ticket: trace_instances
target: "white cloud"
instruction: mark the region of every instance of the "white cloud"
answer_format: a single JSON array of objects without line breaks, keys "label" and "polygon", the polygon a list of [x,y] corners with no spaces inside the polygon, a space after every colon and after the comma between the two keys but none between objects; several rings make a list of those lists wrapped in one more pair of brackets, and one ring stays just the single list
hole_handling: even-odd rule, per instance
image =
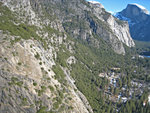
[{"label": "white cloud", "polygon": [[106,11],[112,14],[114,14],[114,12],[110,11]]}]

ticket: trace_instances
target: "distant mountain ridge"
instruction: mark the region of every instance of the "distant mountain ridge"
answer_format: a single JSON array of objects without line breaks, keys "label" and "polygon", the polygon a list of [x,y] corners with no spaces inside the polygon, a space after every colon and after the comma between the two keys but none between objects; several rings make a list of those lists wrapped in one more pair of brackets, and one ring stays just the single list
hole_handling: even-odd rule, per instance
[{"label": "distant mountain ridge", "polygon": [[116,13],[115,15],[118,19],[126,21],[128,21],[130,29],[130,32],[133,39],[141,41],[150,41],[150,31],[149,33],[150,25],[150,15],[148,10],[142,6],[134,3],[135,4],[128,4],[126,8],[120,12]]}]

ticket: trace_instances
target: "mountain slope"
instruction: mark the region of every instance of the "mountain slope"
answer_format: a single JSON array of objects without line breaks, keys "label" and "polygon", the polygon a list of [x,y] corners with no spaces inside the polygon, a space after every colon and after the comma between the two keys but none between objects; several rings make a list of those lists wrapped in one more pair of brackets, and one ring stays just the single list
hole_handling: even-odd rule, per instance
[{"label": "mountain slope", "polygon": [[[56,60],[58,57],[56,53],[59,51],[59,45],[61,49],[62,42],[64,46],[69,46],[69,41],[64,42],[67,38],[66,34],[62,31],[64,31],[56,19],[55,23],[51,21],[52,23],[47,22],[47,17],[45,16],[42,22],[39,15],[35,13],[30,4],[30,1],[26,1],[16,2],[12,1],[8,2],[4,2],[10,9],[9,9],[1,3],[0,6],[1,10],[1,14],[0,18],[1,22],[0,43],[1,43],[0,56],[0,65],[0,88],[0,96],[1,100],[0,108],[0,112],[10,112],[14,113],[22,111],[23,112],[42,112],[46,111],[55,112],[83,112],[87,112],[92,111],[86,99],[77,89],[75,85],[70,84],[71,80],[69,75],[67,80],[66,76],[61,65],[56,62]],[[47,26],[53,24],[53,28]],[[11,7],[12,10],[14,5],[15,9],[11,11]]]},{"label": "mountain slope", "polygon": [[125,9],[120,12],[116,14],[116,17],[120,19],[121,20],[129,21],[128,22],[130,27],[130,31],[131,35],[133,38],[133,39],[141,41],[150,41],[149,32],[150,20],[150,16],[148,10],[147,11],[144,7],[137,4],[130,4],[125,8],[127,9]]},{"label": "mountain slope", "polygon": [[[45,7],[46,12],[53,16],[57,16],[62,23],[65,30],[68,34],[75,38],[78,38],[84,40],[93,45],[96,45],[98,48],[99,42],[94,38],[92,33],[94,33],[105,40],[106,41],[110,44],[113,50],[120,54],[125,54],[124,48],[121,42],[125,43],[125,44],[130,47],[135,45],[129,34],[128,29],[127,23],[123,22],[119,22],[123,24],[121,25],[120,26],[117,22],[120,20],[115,20],[114,18],[101,7],[94,4],[94,5],[89,3],[89,4],[84,1],[84,0],[79,1],[75,1],[73,2],[68,0],[63,1],[59,1],[55,0],[56,1],[42,1],[41,4],[43,4]],[[109,25],[108,24],[109,22],[106,21],[110,18],[113,18],[113,19],[111,22],[113,24]],[[122,32],[122,34],[121,36],[119,32],[123,31],[122,29],[124,29],[124,32]],[[33,4],[38,4],[37,1]],[[93,12],[94,14],[91,13]],[[113,29],[116,28],[115,30]]]},{"label": "mountain slope", "polygon": [[[26,113],[31,112],[35,113],[52,112],[62,112],[64,113],[69,112],[82,113],[108,111],[110,106],[107,103],[111,102],[106,98],[102,98],[106,96],[104,93],[105,88],[108,84],[108,80],[105,78],[99,78],[99,73],[109,70],[113,67],[116,67],[122,64],[125,52],[124,44],[133,48],[134,43],[129,34],[127,23],[118,20],[105,11],[102,7],[86,2],[83,0],[75,0],[73,1],[67,0],[0,0],[0,68],[0,112],[4,113],[9,112],[15,113],[21,111]],[[120,36],[119,32],[123,33]],[[110,109],[114,109],[112,106]]]}]

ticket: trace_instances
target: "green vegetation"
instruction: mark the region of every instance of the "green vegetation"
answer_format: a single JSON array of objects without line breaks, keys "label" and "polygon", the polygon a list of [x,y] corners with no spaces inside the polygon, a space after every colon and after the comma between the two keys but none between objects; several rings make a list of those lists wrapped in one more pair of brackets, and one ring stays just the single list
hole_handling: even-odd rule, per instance
[{"label": "green vegetation", "polygon": [[34,45],[30,45],[30,48],[34,47],[32,46]]},{"label": "green vegetation", "polygon": [[41,88],[44,92],[46,89],[46,87],[45,86],[41,86]]},{"label": "green vegetation", "polygon": [[[98,75],[100,72],[104,72],[114,67],[118,66],[118,62],[120,61],[121,62],[123,58],[123,56],[115,54],[110,48],[110,47],[106,45],[106,42],[100,39],[101,40],[100,49],[97,49],[97,50],[93,47],[88,45],[88,43],[77,40],[74,40],[74,42],[76,42],[73,49],[75,50],[75,53],[73,54],[76,58],[77,59],[77,63],[72,65],[72,67],[71,76],[75,79],[76,83],[76,85],[78,88],[87,98],[95,113],[96,112],[101,112],[105,109],[107,113],[107,109],[109,105],[105,103],[109,103],[109,101],[103,97],[103,92],[108,84],[108,80],[106,78],[102,78],[98,77]],[[56,74],[59,75],[63,74],[63,71],[56,65],[55,69],[53,69]],[[62,62],[66,63],[64,59],[68,59],[68,55],[66,55],[66,52],[63,52],[60,58],[62,58],[64,61]],[[58,80],[62,77],[56,76]],[[57,109],[58,105],[56,102],[56,107]],[[60,59],[56,61],[59,63]],[[67,68],[67,64],[62,66],[66,66]],[[102,90],[98,90],[99,87]],[[97,38],[96,35],[95,38]]]},{"label": "green vegetation", "polygon": [[27,25],[22,23],[22,24],[17,25],[13,23],[13,21],[16,22],[17,20],[17,19],[16,15],[11,12],[8,8],[4,6],[0,3],[0,11],[2,14],[2,16],[0,16],[0,29],[6,32],[8,31],[11,35],[20,36],[21,38],[14,38],[16,39],[11,41],[13,42],[13,43],[18,41],[22,38],[25,39],[28,39],[32,37],[36,38],[38,37],[36,33],[36,27]]},{"label": "green vegetation", "polygon": [[35,57],[38,61],[40,58],[40,56],[38,52],[36,52]]},{"label": "green vegetation", "polygon": [[45,86],[41,86],[41,90],[38,90],[38,96],[40,96],[45,92],[47,88]]},{"label": "green vegetation", "polygon": [[56,101],[53,105],[53,109],[55,110],[59,108],[60,104],[62,103],[62,99],[57,97],[55,99]]},{"label": "green vegetation", "polygon": [[12,77],[11,80],[12,81],[7,84],[12,85],[16,85],[20,87],[22,87],[23,83],[23,81],[21,81],[16,77]]},{"label": "green vegetation", "polygon": [[[45,39],[42,38],[37,35],[36,32],[38,29],[39,28],[35,26],[22,23],[19,23],[18,18],[17,20],[17,15],[14,14],[16,13],[11,12],[7,7],[2,5],[2,3],[0,3],[0,12],[2,15],[0,17],[0,30],[3,30],[5,34],[6,32],[7,34],[10,33],[10,35],[16,36],[20,36],[19,37],[15,37],[15,39],[14,40],[10,40],[11,44],[13,44],[21,40],[22,39],[26,39],[24,40],[30,39],[31,39],[31,38],[39,41],[42,42],[43,47],[46,49],[47,49],[47,44],[45,40]],[[52,30],[51,32],[53,32]],[[15,23],[17,24],[14,24]]]},{"label": "green vegetation", "polygon": [[62,91],[58,91],[58,94],[61,99],[63,99],[64,96]]},{"label": "green vegetation", "polygon": [[56,101],[53,105],[54,110],[55,109],[58,109],[59,107],[59,103],[57,102]]},{"label": "green vegetation", "polygon": [[23,87],[27,90],[29,90],[27,86],[25,86]]},{"label": "green vegetation", "polygon": [[22,105],[27,105],[28,101],[27,98],[21,98],[22,100]]},{"label": "green vegetation", "polygon": [[52,28],[48,26],[45,26],[44,28],[44,32],[45,30],[51,37],[53,33],[54,34],[58,36],[62,36],[64,34],[60,32],[59,31]]},{"label": "green vegetation", "polygon": [[51,89],[49,90],[53,92],[54,90],[53,86],[48,86],[48,88]]},{"label": "green vegetation", "polygon": [[56,110],[61,107],[59,106],[62,105],[62,102],[64,98],[63,92],[59,90],[58,89],[57,96],[58,97],[53,98],[53,103],[54,101],[53,106],[53,110]]},{"label": "green vegetation", "polygon": [[39,113],[48,113],[46,111],[47,107],[43,106],[40,106],[40,109],[36,112]]},{"label": "green vegetation", "polygon": [[59,65],[54,65],[56,66],[52,66],[54,67],[52,68],[55,74],[56,74],[55,77],[59,82],[66,84],[65,77],[65,75],[63,71],[60,67]]},{"label": "green vegetation", "polygon": [[21,66],[23,64],[20,62],[18,62],[18,65]]},{"label": "green vegetation", "polygon": [[[93,46],[88,44],[87,42],[78,40],[74,40],[72,41],[76,42],[74,46],[73,45],[75,52],[73,55],[77,58],[77,63],[72,65],[72,67],[71,76],[75,79],[75,83],[78,89],[85,95],[93,109],[94,113],[101,113],[105,112],[110,113],[116,110],[116,108],[108,98],[104,94],[105,89],[109,86],[109,81],[105,78],[100,78],[98,75],[103,72],[109,72],[114,67],[118,67],[121,69],[118,71],[114,71],[117,73],[121,73],[121,75],[125,75],[127,76],[122,76],[118,85],[119,88],[113,88],[112,86],[112,93],[117,96],[119,92],[122,87],[126,85],[127,85],[128,89],[131,85],[130,83],[133,78],[142,79],[146,81],[150,78],[146,75],[143,76],[144,70],[146,70],[142,67],[147,67],[146,71],[147,70],[150,70],[148,66],[150,63],[145,63],[150,61],[149,59],[141,59],[137,57],[134,58],[136,59],[132,59],[132,54],[133,56],[136,52],[135,48],[130,50],[128,47],[125,46],[126,51],[126,55],[125,56],[121,55],[119,55],[113,52],[108,44],[103,40],[97,36],[93,34],[94,37],[98,39],[101,43],[100,44],[100,48],[96,50]],[[62,55],[61,55],[63,59],[67,59],[68,57],[67,55],[63,55],[67,53],[63,51]],[[54,71],[57,73],[62,69],[58,69]],[[60,59],[56,61],[59,63]],[[133,72],[136,70],[137,73]],[[64,66],[68,67],[66,66],[68,65],[63,65]]]},{"label": "green vegetation", "polygon": [[13,82],[15,82],[19,80],[17,77],[12,77],[11,80]]},{"label": "green vegetation", "polygon": [[[145,82],[150,82],[150,59],[142,59],[136,56],[136,54],[144,50],[149,50],[149,48],[145,49],[145,43],[136,42],[138,49],[130,49],[126,47],[126,56],[116,54],[106,40],[103,40],[103,37],[99,37],[96,33],[96,29],[95,28],[99,25],[103,29],[107,31],[112,32],[111,31],[107,24],[106,24],[100,20],[91,13],[85,10],[85,16],[86,17],[82,18],[78,16],[66,17],[69,21],[63,23],[64,30],[69,34],[66,41],[70,40],[74,42],[73,49],[76,53],[70,53],[66,48],[66,44],[59,45],[59,51],[57,51],[57,55],[56,64],[52,70],[56,73],[55,77],[62,85],[66,85],[65,75],[61,67],[68,67],[71,71],[71,75],[76,82],[75,83],[78,89],[85,95],[93,109],[94,113],[111,113],[115,112],[117,105],[121,110],[118,112],[128,113],[132,112],[137,113],[145,113],[149,110],[147,106],[144,108],[141,103],[144,101],[146,96],[140,98],[140,100],[136,100],[134,99],[122,105],[114,103],[112,103],[104,93],[106,89],[109,85],[109,82],[107,78],[102,78],[98,77],[99,73],[107,72],[106,73],[110,72],[113,67],[120,67],[120,71],[116,72],[126,76],[121,76],[119,81],[118,88],[111,87],[110,89],[112,94],[117,95],[123,86],[126,86],[128,90],[131,86],[130,81],[135,78],[141,80]],[[10,33],[10,35],[19,36],[10,42],[13,44],[23,39],[27,40],[28,39],[33,39],[38,40],[46,50],[49,42],[42,38],[37,35],[35,31],[40,30],[38,27],[29,25],[22,23],[18,24],[17,20],[17,16],[13,13],[7,8],[0,3],[0,12],[3,16],[0,16],[0,30],[2,30],[6,33]],[[87,30],[92,29],[94,34],[90,34],[95,39],[99,42],[99,47],[95,47],[95,41],[89,38],[85,41],[80,39],[82,35],[74,36],[78,39],[71,39],[69,36],[75,35],[71,32],[78,28],[82,34]],[[63,91],[57,91],[57,97],[53,99],[54,104],[53,105],[53,109],[56,110],[62,106],[62,101],[64,97]],[[49,36],[55,33],[58,36],[63,36],[64,34],[52,28],[44,26],[44,32],[48,32]],[[16,85],[20,87],[24,84],[16,77],[12,77],[9,85]],[[76,64],[73,64],[69,67],[66,61],[69,56],[74,56],[77,60]],[[39,97],[46,91],[47,87],[43,85],[40,90],[36,89]],[[47,107],[41,106],[37,113],[45,113],[47,108]],[[68,10],[62,9],[67,14],[71,13],[73,14],[75,10]],[[40,55],[37,51],[34,57],[38,60],[41,60]],[[40,68],[44,74],[44,76],[49,73],[45,71],[43,67]],[[51,92],[55,92],[54,87],[48,86]],[[110,14],[105,12],[106,19]],[[27,99],[23,97],[23,102],[26,103]],[[123,24],[121,21],[117,20],[118,24]],[[36,81],[32,85],[37,86]],[[73,109],[72,106],[68,106],[69,109]],[[37,104],[42,105],[40,100]],[[132,59],[132,57],[134,54],[136,58]],[[72,97],[68,97],[69,100],[72,100]],[[22,65],[19,61],[18,65],[20,66]],[[42,66],[42,61],[38,63]],[[146,47],[150,47],[149,46],[147,42]],[[90,26],[85,23],[89,22]],[[57,46],[54,43],[53,46]],[[3,58],[6,60],[7,62],[7,58]],[[51,80],[48,77],[47,80]],[[61,6],[56,8],[63,7]],[[32,48],[32,45],[29,46]],[[12,55],[15,56],[15,54]]]},{"label": "green vegetation", "polygon": [[23,84],[23,83],[24,82],[20,81],[15,84],[21,87]]},{"label": "green vegetation", "polygon": [[35,86],[37,86],[37,83],[35,82],[32,84]]},{"label": "green vegetation", "polygon": [[8,59],[5,57],[4,59],[7,61]]},{"label": "green vegetation", "polygon": [[38,63],[41,65],[42,65],[42,62]]},{"label": "green vegetation", "polygon": [[41,66],[41,70],[44,71],[44,68],[42,67]]},{"label": "green vegetation", "polygon": [[[149,113],[149,104],[147,102],[148,93],[144,92],[142,96],[141,95],[140,99],[133,99],[129,101],[124,105],[121,105],[121,111],[120,109],[119,113]],[[143,107],[143,102],[146,102],[146,105],[144,106]]]},{"label": "green vegetation", "polygon": [[70,55],[71,55],[69,51],[68,51],[64,45],[62,45],[61,48],[58,49],[60,49],[57,53],[57,58],[56,62],[57,62],[63,67],[68,67],[67,62],[66,63],[67,59],[67,57],[68,59]]}]

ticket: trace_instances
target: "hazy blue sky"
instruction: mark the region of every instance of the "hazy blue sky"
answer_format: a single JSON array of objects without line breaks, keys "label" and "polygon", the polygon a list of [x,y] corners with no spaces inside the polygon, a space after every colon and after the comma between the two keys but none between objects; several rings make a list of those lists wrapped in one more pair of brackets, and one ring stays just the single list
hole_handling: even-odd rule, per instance
[{"label": "hazy blue sky", "polygon": [[150,0],[87,0],[90,1],[98,1],[104,6],[107,11],[117,12],[122,10],[122,9],[126,8],[127,4],[131,3],[135,3],[139,4],[143,6],[147,9],[148,9],[149,13],[150,11]]}]

